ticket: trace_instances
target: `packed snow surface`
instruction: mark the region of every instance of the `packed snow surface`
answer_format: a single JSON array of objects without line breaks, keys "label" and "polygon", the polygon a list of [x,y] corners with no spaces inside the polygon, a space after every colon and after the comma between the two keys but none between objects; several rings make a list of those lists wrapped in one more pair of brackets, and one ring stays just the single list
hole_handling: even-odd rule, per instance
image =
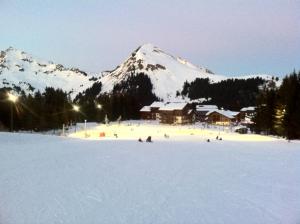
[{"label": "packed snow surface", "polygon": [[200,223],[207,224],[234,223],[295,224],[300,222],[300,143],[274,139],[267,141],[232,141],[225,138],[221,141],[213,139],[209,143],[199,137],[192,140],[184,137],[178,141],[176,136],[163,140],[154,136],[153,143],[141,143],[135,140],[128,140],[120,138],[116,140],[90,140],[34,134],[18,134],[0,133],[0,224],[78,223],[128,223],[132,224],[163,223]]}]

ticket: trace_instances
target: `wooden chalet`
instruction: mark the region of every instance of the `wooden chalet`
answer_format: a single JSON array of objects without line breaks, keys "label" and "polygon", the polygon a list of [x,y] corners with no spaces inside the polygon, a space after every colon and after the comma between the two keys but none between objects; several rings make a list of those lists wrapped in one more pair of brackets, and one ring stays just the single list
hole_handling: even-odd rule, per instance
[{"label": "wooden chalet", "polygon": [[153,120],[150,108],[150,106],[144,106],[140,111],[140,118],[143,120]]},{"label": "wooden chalet", "polygon": [[161,106],[159,110],[160,118],[160,123],[167,124],[185,124],[192,123],[194,120],[194,112],[191,108],[191,106],[187,103],[168,103],[162,107]]},{"label": "wooden chalet", "polygon": [[240,120],[239,116],[239,112],[237,112],[226,110],[212,110],[205,115],[207,116],[206,120],[208,123],[220,125],[229,125],[233,123],[237,122]]},{"label": "wooden chalet", "polygon": [[215,105],[199,105],[196,107],[195,114],[196,121],[203,122],[207,121],[206,120],[206,114],[211,111],[214,110],[218,110],[218,107]]},{"label": "wooden chalet", "polygon": [[141,119],[146,120],[159,120],[160,116],[159,110],[160,108],[161,107],[165,105],[165,103],[157,101],[155,101],[149,106],[144,106],[140,111],[140,115]]},{"label": "wooden chalet", "polygon": [[245,107],[240,110],[240,114],[241,120],[245,120],[248,116],[248,118],[252,118],[254,116],[255,112],[255,107],[251,106],[253,107]]}]

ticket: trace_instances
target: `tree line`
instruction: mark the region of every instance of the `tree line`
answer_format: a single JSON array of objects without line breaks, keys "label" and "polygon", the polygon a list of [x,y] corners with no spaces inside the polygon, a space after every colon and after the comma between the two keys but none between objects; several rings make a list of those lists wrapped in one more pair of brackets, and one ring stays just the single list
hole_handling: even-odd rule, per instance
[{"label": "tree line", "polygon": [[[9,102],[7,94],[13,89],[9,88],[0,88],[0,127],[9,129],[10,125],[11,109],[14,119],[14,131],[23,130],[42,131],[62,128],[63,124],[67,126],[79,122],[86,120],[89,122],[104,122],[105,118],[112,121],[119,119],[127,120],[128,119],[139,119],[139,110],[145,105],[149,104],[158,99],[152,92],[153,87],[151,81],[147,75],[140,73],[138,74],[130,74],[127,79],[114,86],[112,93],[101,93],[102,87],[102,82],[95,82],[92,86],[76,96],[74,100],[70,99],[69,94],[60,89],[46,88],[44,92],[38,92],[28,95],[23,92],[19,93],[18,101],[15,103]],[[79,107],[78,111],[73,110],[74,105]]]},{"label": "tree line", "polygon": [[182,89],[181,93],[177,91],[177,95],[186,96],[193,100],[194,99],[205,98],[209,100],[205,103],[213,104],[226,109],[234,110],[238,110],[244,107],[251,105],[255,105],[257,96],[259,92],[259,89],[266,81],[259,77],[255,78],[243,79],[230,79],[224,80],[220,82],[215,83],[211,82],[208,78],[197,78],[191,82],[185,82]]},{"label": "tree line", "polygon": [[72,106],[71,101],[67,94],[61,90],[47,87],[43,93],[39,92],[39,91],[32,95],[31,94],[27,95],[23,92],[19,95],[18,99],[15,103],[11,102],[6,98],[8,98],[7,93],[12,90],[9,88],[0,88],[0,123],[5,127],[10,127],[10,122],[11,114],[13,117],[13,126],[14,130],[23,130],[42,131],[46,130],[55,129],[59,127],[63,124],[68,124],[74,121],[74,115],[72,112]]},{"label": "tree line", "polygon": [[[59,89],[50,88],[46,88],[44,92],[38,92],[28,95],[23,92],[19,93],[18,101],[15,104],[7,100],[7,93],[12,90],[9,88],[0,88],[0,129],[3,128],[9,129],[10,125],[11,111],[14,118],[14,130],[24,130],[41,131],[62,128],[63,123],[67,126],[79,122],[86,120],[90,122],[104,122],[105,118],[112,121],[123,119],[139,119],[139,110],[145,105],[149,105],[154,101],[159,99],[153,93],[153,87],[150,79],[146,74],[141,73],[129,75],[127,79],[122,81],[114,86],[112,93],[101,93],[102,87],[102,82],[97,82],[83,92],[78,94],[72,101],[69,94]],[[300,139],[300,72],[295,72],[285,77],[278,88],[275,84],[276,79],[268,82],[260,78],[256,78],[244,80],[236,79],[225,80],[219,83],[210,83],[209,79],[197,79],[191,83],[185,82],[182,92],[178,95],[188,96],[192,99],[203,98],[211,98],[210,102],[227,109],[238,110],[242,107],[256,105],[256,114],[253,119],[254,123],[252,129],[257,133],[262,133],[283,136],[289,139]],[[79,105],[79,111],[74,111],[73,105]]]},{"label": "tree line", "polygon": [[253,120],[254,122],[253,128],[255,132],[276,135],[283,136],[289,139],[300,139],[300,72],[296,73],[295,71],[289,75],[284,78],[279,88],[274,85],[265,85],[258,95],[257,99],[257,103],[256,114]]}]

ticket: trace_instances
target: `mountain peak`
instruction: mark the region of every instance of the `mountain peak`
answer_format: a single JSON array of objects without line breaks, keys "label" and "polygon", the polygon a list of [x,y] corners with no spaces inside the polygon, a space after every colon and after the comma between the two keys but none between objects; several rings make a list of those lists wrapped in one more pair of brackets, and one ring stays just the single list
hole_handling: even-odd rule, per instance
[{"label": "mountain peak", "polygon": [[132,55],[134,56],[136,55],[140,55],[138,56],[143,57],[143,55],[148,55],[158,53],[165,53],[162,50],[153,44],[149,43],[145,43],[147,44],[144,44],[140,46],[134,51]]},{"label": "mountain peak", "polygon": [[203,67],[196,66],[184,59],[172,56],[154,45],[150,43],[140,45],[123,63],[116,67],[116,69],[102,76],[101,81],[103,85],[103,92],[110,92],[115,84],[127,79],[128,75],[132,74],[143,73],[148,75],[153,85],[153,91],[158,97],[163,99],[174,98],[178,89],[180,91],[185,81],[192,81],[198,78],[209,78],[213,81],[219,81],[225,78],[222,76],[215,75],[207,69]]},{"label": "mountain peak", "polygon": [[160,48],[158,48],[158,47],[151,43],[148,43],[144,44],[139,47],[139,51],[145,51],[152,52]]}]

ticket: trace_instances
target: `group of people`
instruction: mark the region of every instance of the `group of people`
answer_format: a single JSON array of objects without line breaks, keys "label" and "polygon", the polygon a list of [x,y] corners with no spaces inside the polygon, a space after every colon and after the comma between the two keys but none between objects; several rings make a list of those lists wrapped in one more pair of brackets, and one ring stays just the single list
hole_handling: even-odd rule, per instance
[{"label": "group of people", "polygon": [[[148,142],[152,142],[152,140],[151,136],[148,136],[146,140],[144,141]],[[222,141],[222,137],[216,136],[216,140]],[[139,142],[143,142],[143,141],[140,137],[138,140]],[[165,134],[164,136],[165,138],[169,138],[169,136]],[[210,142],[210,139],[205,140],[208,142]]]},{"label": "group of people", "polygon": [[[218,140],[222,141],[222,137],[216,136],[216,140]],[[207,142],[210,142],[210,139],[207,139]]]},{"label": "group of people", "polygon": [[[146,142],[152,142],[152,140],[151,136],[148,136],[146,140]],[[139,142],[143,142],[143,141],[140,137],[138,140]]]}]

